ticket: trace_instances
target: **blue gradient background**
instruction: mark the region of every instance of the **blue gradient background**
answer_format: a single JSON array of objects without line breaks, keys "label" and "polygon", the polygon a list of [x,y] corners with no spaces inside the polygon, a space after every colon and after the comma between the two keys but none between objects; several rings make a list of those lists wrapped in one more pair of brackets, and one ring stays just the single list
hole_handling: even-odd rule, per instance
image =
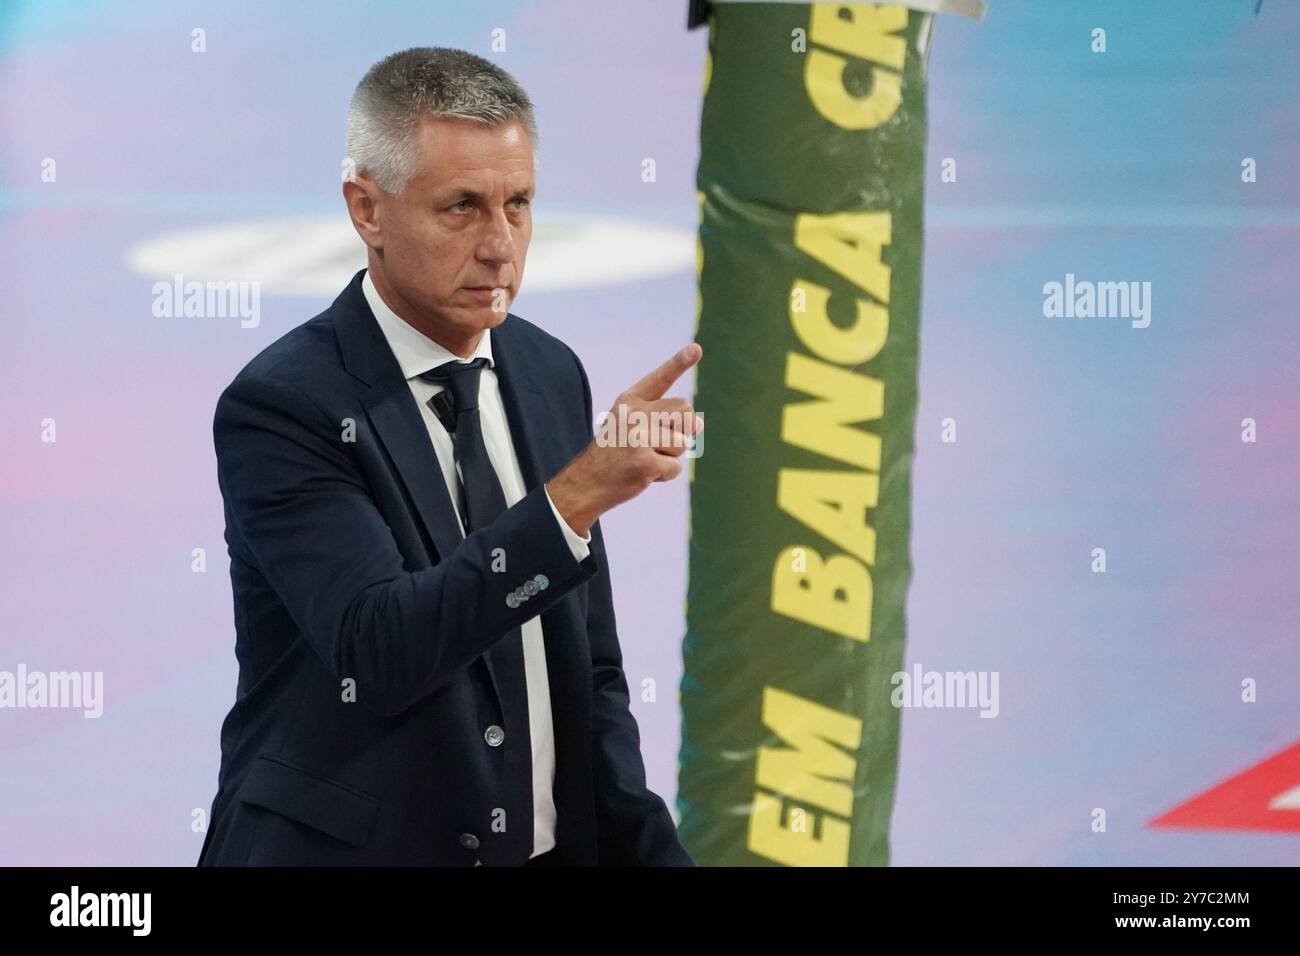
[{"label": "blue gradient background", "polygon": [[[1295,741],[1300,722],[1297,568],[1300,564],[1300,427],[1297,423],[1300,106],[1300,3],[1246,0],[1066,3],[994,0],[984,23],[940,17],[930,51],[930,140],[908,667],[1001,672],[1001,716],[985,721],[972,711],[905,710],[892,852],[895,864],[1295,864],[1297,835],[1150,830],[1145,821]],[[328,298],[263,297],[259,328],[219,319],[155,319],[150,279],[127,270],[125,249],[170,230],[286,214],[344,214],[338,183],[346,102],[365,68],[388,52],[414,45],[459,46],[492,58],[522,81],[538,105],[542,153],[537,211],[622,215],[693,231],[705,31],[686,32],[684,2],[212,3],[7,3],[0,7],[0,303],[0,382],[0,669],[104,671],[106,711],[97,721],[70,710],[0,710],[0,864],[193,864],[203,840],[190,821],[215,795],[219,725],[234,697],[233,624],[210,426],[216,395],[251,355],[328,304]],[[634,701],[651,788],[674,801],[689,487],[681,481],[655,489],[605,517],[628,683],[657,680],[657,703]],[[695,282],[690,268],[660,278],[595,289],[522,294],[511,309],[567,340],[585,360],[599,407],[692,336]],[[1043,318],[1041,286],[1070,272],[1080,279],[1152,282],[1152,324]],[[1089,573],[1091,548],[1107,548],[1109,573]],[[1259,443],[1240,442],[1240,420],[1258,420]],[[1108,53],[1090,53],[1089,31],[1107,29]],[[491,54],[490,30],[506,29],[510,52]],[[1108,832],[1089,831],[1091,808],[1108,810]],[[1242,679],[1258,680],[1259,702],[1240,703]],[[958,182],[939,182],[942,158],[957,159]],[[43,418],[58,420],[58,443],[39,441]],[[1258,183],[1240,182],[1244,156],[1258,161]],[[58,160],[58,183],[40,182],[43,158]],[[207,53],[189,52],[193,27],[207,30]],[[940,442],[940,421],[957,420],[958,443]],[[194,547],[207,549],[207,574],[190,572]],[[640,161],[656,158],[658,182],[641,182]]]}]

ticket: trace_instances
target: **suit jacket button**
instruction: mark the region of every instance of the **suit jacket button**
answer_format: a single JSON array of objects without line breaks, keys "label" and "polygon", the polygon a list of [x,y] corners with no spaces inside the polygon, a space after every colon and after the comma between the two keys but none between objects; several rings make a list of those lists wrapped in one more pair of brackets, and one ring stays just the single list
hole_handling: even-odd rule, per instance
[{"label": "suit jacket button", "polygon": [[518,601],[522,603],[528,599],[530,595],[521,587],[516,589],[514,593]]},{"label": "suit jacket button", "polygon": [[539,585],[533,580],[528,580],[523,586],[525,593],[530,597],[537,594],[540,590]]},{"label": "suit jacket button", "polygon": [[500,746],[504,739],[504,731],[499,725],[492,725],[487,728],[484,735],[485,739],[489,746],[496,747]]},{"label": "suit jacket button", "polygon": [[535,582],[539,589],[544,590],[549,587],[549,580],[545,575],[539,574],[534,577],[533,581]]},{"label": "suit jacket button", "polygon": [[461,846],[466,849],[475,850],[479,848],[480,843],[477,837],[471,833],[464,833],[460,835],[459,841]]},{"label": "suit jacket button", "polygon": [[520,603],[519,597],[513,592],[507,595],[505,600],[508,606],[513,609],[517,608]]}]

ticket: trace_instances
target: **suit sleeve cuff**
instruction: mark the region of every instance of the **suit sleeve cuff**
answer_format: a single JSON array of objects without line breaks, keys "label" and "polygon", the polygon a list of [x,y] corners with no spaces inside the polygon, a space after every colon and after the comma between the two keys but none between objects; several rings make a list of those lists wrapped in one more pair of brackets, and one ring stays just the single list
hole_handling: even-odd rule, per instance
[{"label": "suit sleeve cuff", "polygon": [[563,518],[551,499],[548,490],[543,488],[545,495],[556,520],[575,559],[579,562],[584,561],[588,555],[591,538],[590,532],[584,537],[574,532]]}]

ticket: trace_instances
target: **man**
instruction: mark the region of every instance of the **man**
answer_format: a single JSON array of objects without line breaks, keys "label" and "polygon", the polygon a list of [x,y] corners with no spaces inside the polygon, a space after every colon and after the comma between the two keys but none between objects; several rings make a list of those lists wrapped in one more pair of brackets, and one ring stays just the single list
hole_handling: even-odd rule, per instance
[{"label": "man", "polygon": [[482,58],[448,49],[412,49],[377,62],[358,85],[349,114],[348,153],[356,171],[342,187],[349,214],[368,251],[368,263],[326,311],[274,342],[243,369],[218,400],[213,429],[231,565],[239,666],[237,699],[222,727],[219,785],[199,865],[692,865],[662,799],[648,790],[618,642],[600,514],[682,471],[681,455],[703,425],[686,401],[662,396],[700,357],[692,343],[619,397],[630,413],[666,413],[674,423],[640,446],[592,440],[592,398],[584,367],[568,346],[507,310],[520,288],[530,235],[536,133],[531,102],[511,77]]}]

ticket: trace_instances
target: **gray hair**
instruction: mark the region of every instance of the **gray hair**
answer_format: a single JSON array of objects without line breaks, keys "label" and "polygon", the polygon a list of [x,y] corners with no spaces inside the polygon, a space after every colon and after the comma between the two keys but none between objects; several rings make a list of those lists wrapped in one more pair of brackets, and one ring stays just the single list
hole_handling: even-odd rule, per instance
[{"label": "gray hair", "polygon": [[472,120],[492,127],[519,121],[528,134],[536,156],[538,138],[532,103],[522,87],[505,71],[485,59],[460,49],[424,47],[397,52],[372,65],[358,85],[349,106],[346,149],[353,173],[369,172],[384,192],[399,193],[415,173],[419,157],[414,133],[420,118],[425,115]]}]

